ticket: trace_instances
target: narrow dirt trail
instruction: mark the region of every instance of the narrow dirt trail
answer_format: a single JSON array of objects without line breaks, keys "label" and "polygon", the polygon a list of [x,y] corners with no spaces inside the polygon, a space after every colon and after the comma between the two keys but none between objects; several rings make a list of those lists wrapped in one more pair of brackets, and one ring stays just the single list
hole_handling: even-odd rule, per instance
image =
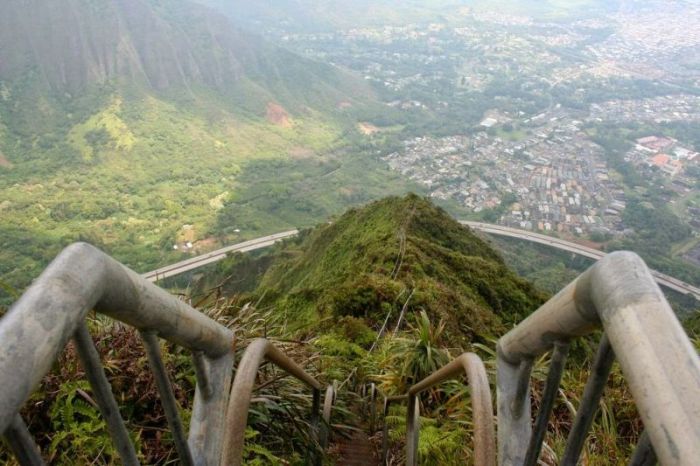
[{"label": "narrow dirt trail", "polygon": [[375,450],[368,436],[365,432],[356,432],[353,436],[340,442],[339,447],[340,458],[336,465],[343,466],[379,466],[379,459]]}]

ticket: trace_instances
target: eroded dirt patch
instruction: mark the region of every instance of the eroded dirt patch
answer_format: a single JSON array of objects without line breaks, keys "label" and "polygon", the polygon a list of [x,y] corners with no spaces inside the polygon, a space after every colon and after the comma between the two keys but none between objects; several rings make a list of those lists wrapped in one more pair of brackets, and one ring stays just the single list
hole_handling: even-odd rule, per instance
[{"label": "eroded dirt patch", "polygon": [[0,167],[7,168],[12,168],[12,164],[0,151]]},{"label": "eroded dirt patch", "polygon": [[366,135],[371,135],[375,133],[380,131],[381,130],[377,127],[369,123],[365,122],[360,122],[357,126],[359,131],[363,134]]},{"label": "eroded dirt patch", "polygon": [[266,110],[266,116],[267,120],[276,125],[281,126],[287,128],[292,126],[292,122],[286,110],[282,106],[278,104],[273,102],[268,102]]},{"label": "eroded dirt patch", "polygon": [[312,157],[317,154],[312,150],[308,148],[300,146],[298,146],[289,150],[288,154],[292,159],[299,160],[307,159]]}]

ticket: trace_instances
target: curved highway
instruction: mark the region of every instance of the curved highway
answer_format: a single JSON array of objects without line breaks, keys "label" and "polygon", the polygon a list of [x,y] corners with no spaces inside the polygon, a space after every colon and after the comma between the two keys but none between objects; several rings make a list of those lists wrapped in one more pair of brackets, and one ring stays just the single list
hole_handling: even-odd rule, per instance
[{"label": "curved highway", "polygon": [[142,274],[143,277],[152,282],[178,275],[185,272],[196,269],[205,265],[224,259],[228,253],[235,252],[246,252],[268,247],[280,240],[294,236],[298,234],[298,230],[287,231],[254,239],[226,247],[189,259],[185,260]]},{"label": "curved highway", "polygon": [[[515,238],[541,244],[587,257],[596,260],[598,260],[605,256],[604,252],[568,241],[524,230],[497,225],[477,222],[465,221],[460,221],[460,223],[476,230],[491,234]],[[680,293],[693,295],[696,299],[700,300],[700,289],[694,286],[655,270],[651,270],[652,275],[654,276],[658,283]]]},{"label": "curved highway", "polygon": [[[280,240],[294,236],[298,234],[298,230],[291,230],[247,241],[223,248],[142,274],[143,277],[153,282],[180,274],[223,259],[231,252],[246,252],[268,247]],[[476,230],[495,235],[505,236],[541,244],[596,260],[600,259],[606,254],[601,251],[571,242],[537,233],[493,224],[467,221],[459,221],[464,225]],[[700,289],[675,278],[651,269],[652,274],[659,284],[683,294],[690,294],[700,301]]]}]

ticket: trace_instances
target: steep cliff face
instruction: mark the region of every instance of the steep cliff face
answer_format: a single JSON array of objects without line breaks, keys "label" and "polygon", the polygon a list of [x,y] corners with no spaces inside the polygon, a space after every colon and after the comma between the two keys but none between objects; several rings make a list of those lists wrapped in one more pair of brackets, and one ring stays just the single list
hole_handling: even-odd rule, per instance
[{"label": "steep cliff face", "polygon": [[338,94],[367,91],[363,85],[337,69],[304,59],[269,44],[254,35],[238,29],[224,16],[204,6],[178,0],[166,2],[155,0],[67,0],[59,2],[43,0],[9,0],[3,4],[3,13],[0,17],[0,79],[9,82],[22,79],[36,80],[58,91],[75,93],[92,84],[103,85],[116,79],[124,83],[140,83],[158,91],[180,86],[202,86],[219,91],[230,91],[246,79],[261,88],[276,92],[287,86],[290,95],[300,90],[300,101],[307,94],[302,83],[308,88],[318,87],[337,88]]},{"label": "steep cliff face", "polygon": [[[190,41],[186,30],[176,28],[158,15],[151,4],[141,0],[124,0],[93,2],[74,0],[54,2],[32,0],[27,2],[11,0],[0,22],[2,48],[0,48],[0,77],[10,80],[19,78],[25,73],[38,73],[41,79],[55,89],[77,91],[87,84],[102,83],[116,77],[141,80],[157,88],[198,80],[215,82],[224,70],[235,75],[240,71],[240,62],[232,55],[218,57],[217,67],[204,67],[204,60],[194,53],[194,44]],[[213,45],[219,45],[213,37]]]}]

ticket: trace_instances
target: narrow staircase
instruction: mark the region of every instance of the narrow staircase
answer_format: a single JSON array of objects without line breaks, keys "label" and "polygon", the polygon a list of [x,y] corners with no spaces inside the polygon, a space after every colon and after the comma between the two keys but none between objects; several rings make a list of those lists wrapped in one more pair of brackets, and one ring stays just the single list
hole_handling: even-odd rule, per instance
[{"label": "narrow staircase", "polygon": [[352,437],[344,439],[339,443],[339,461],[336,463],[340,466],[378,466],[380,463],[376,450],[369,437],[364,431],[357,431]]}]

